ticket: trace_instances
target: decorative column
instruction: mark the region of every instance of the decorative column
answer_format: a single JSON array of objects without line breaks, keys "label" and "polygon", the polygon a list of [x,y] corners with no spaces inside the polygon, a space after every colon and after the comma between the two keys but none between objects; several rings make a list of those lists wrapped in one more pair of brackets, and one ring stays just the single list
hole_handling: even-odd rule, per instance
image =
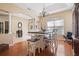
[{"label": "decorative column", "polygon": [[12,19],[11,18],[12,14],[10,12],[9,14],[9,34],[13,33],[12,32]]}]

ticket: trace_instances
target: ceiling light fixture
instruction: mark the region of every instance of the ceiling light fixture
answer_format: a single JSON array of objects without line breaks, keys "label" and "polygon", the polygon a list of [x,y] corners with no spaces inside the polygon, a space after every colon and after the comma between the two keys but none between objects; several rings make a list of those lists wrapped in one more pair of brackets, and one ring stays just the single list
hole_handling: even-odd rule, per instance
[{"label": "ceiling light fixture", "polygon": [[47,14],[45,7],[45,4],[43,4],[43,9],[41,13],[40,13],[42,17],[45,17]]}]

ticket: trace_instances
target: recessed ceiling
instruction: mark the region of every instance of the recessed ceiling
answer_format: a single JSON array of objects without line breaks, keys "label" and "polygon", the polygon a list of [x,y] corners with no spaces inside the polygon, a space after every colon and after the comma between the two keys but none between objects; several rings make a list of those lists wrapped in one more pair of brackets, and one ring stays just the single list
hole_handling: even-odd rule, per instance
[{"label": "recessed ceiling", "polygon": [[19,6],[26,9],[26,8],[31,11],[35,14],[39,16],[43,9],[44,6],[46,11],[46,12],[50,14],[50,13],[54,13],[66,10],[71,9],[73,7],[73,3],[18,3],[20,4],[16,4]]}]

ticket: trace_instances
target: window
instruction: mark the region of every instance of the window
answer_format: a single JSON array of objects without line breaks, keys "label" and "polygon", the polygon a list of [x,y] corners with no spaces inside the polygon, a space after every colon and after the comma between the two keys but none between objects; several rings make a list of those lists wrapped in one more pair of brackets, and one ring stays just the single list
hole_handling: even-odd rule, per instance
[{"label": "window", "polygon": [[51,19],[53,20],[48,21],[47,24],[48,31],[51,32],[55,30],[57,31],[57,34],[59,34],[63,35],[64,33],[64,20],[63,19],[55,20]]},{"label": "window", "polygon": [[52,21],[48,21],[47,24],[48,27],[55,26],[53,25],[58,26],[64,26],[64,21],[62,20],[56,20],[54,21],[53,19]]},{"label": "window", "polygon": [[4,33],[3,32],[3,22],[0,22],[0,34]]},{"label": "window", "polygon": [[[5,24],[4,22],[0,22],[0,34],[4,34],[2,33],[8,34],[9,30],[9,25],[8,21],[5,21]],[[5,27],[5,28],[4,29],[4,27]]]},{"label": "window", "polygon": [[5,21],[5,33],[6,35],[9,31],[9,22],[7,21]]}]

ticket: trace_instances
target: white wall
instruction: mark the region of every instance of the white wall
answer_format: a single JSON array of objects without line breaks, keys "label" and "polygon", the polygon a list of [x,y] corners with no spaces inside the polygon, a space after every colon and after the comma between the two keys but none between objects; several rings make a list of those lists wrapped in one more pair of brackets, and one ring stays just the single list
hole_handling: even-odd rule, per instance
[{"label": "white wall", "polygon": [[[15,37],[15,40],[14,38],[13,43],[15,43],[27,40],[28,38],[28,20],[21,17],[16,16],[12,16],[11,20],[12,18],[12,33]],[[22,38],[20,38],[16,37],[16,32],[18,29],[18,22],[21,22],[22,24],[22,28],[23,34]]]}]

